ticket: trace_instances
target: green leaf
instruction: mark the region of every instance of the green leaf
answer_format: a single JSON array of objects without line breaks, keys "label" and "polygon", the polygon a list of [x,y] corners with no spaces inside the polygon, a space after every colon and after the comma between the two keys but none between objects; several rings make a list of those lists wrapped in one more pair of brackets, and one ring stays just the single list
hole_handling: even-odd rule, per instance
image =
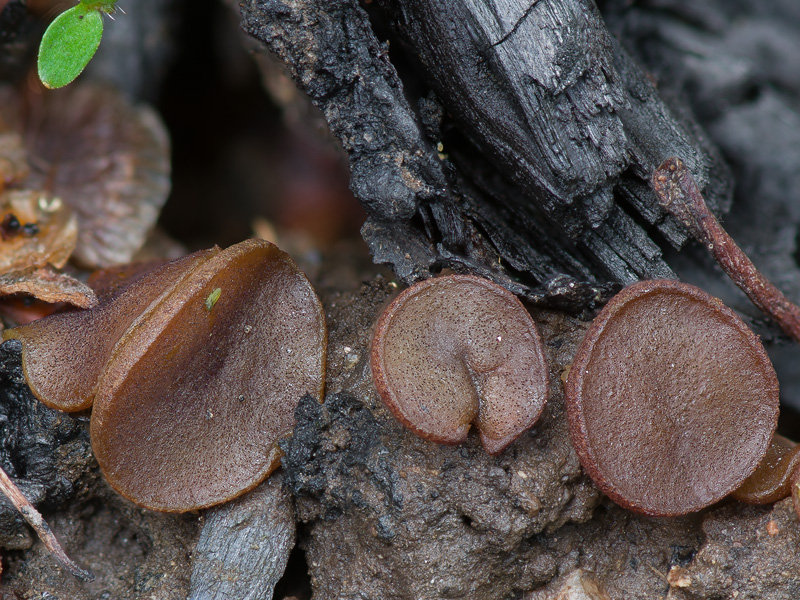
[{"label": "green leaf", "polygon": [[80,2],[83,6],[103,12],[107,13],[111,13],[115,12],[116,8],[116,4],[117,0],[80,0]]},{"label": "green leaf", "polygon": [[40,46],[38,60],[38,70],[39,76],[44,85],[49,88],[60,88],[73,81],[83,70],[96,51],[100,43],[103,30],[103,19],[101,13],[96,9],[80,4],[59,15],[46,30]]},{"label": "green leaf", "polygon": [[221,288],[215,288],[208,296],[205,301],[205,305],[206,309],[210,312],[220,297],[221,295]]}]

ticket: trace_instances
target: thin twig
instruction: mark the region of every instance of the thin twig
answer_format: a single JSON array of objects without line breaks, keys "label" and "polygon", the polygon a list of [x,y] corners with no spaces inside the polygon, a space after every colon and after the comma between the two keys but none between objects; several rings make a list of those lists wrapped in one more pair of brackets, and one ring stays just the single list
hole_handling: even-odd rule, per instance
[{"label": "thin twig", "polygon": [[726,273],[760,310],[772,318],[787,335],[800,342],[800,308],[792,302],[756,268],[752,262],[727,233],[707,207],[697,185],[683,161],[674,157],[668,159],[657,168],[653,175],[653,186],[662,206],[682,223],[696,239],[704,245]]},{"label": "thin twig", "polygon": [[6,473],[0,467],[0,490],[6,496],[35,531],[46,547],[72,575],[83,581],[90,581],[96,579],[92,573],[83,569],[70,559],[60,545],[52,531],[41,515],[22,493]]}]

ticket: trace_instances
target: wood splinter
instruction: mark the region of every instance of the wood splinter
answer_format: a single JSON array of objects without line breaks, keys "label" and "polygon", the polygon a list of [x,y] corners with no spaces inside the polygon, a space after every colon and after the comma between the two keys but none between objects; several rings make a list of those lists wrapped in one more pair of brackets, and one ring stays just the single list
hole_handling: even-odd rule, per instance
[{"label": "wood splinter", "polygon": [[90,572],[82,568],[69,558],[52,531],[41,515],[22,493],[6,473],[0,468],[0,490],[10,501],[23,517],[35,531],[46,547],[71,574],[82,581],[92,581],[96,577]]},{"label": "wood splinter", "polygon": [[708,208],[693,177],[681,159],[673,157],[663,162],[654,172],[652,180],[654,189],[662,206],[683,224],[695,239],[704,245],[726,273],[760,310],[772,318],[787,335],[800,343],[800,308],[789,300],[784,294],[761,273],[728,234]]}]

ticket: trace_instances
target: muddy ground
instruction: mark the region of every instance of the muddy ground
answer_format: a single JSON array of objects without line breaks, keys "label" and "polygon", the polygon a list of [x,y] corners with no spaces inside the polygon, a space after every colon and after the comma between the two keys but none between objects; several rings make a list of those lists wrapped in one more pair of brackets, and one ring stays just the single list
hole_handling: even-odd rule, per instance
[{"label": "muddy ground", "polygon": [[[232,504],[199,513],[168,516],[136,507],[108,489],[91,456],[84,416],[60,415],[29,401],[26,426],[45,428],[32,435],[53,452],[26,489],[42,489],[40,507],[71,556],[98,578],[83,584],[61,569],[25,526],[4,508],[2,598],[122,599],[255,598],[274,598],[466,598],[491,599],[599,598],[620,599],[797,598],[800,594],[800,569],[797,554],[800,525],[789,500],[767,507],[750,507],[728,500],[697,515],[672,519],[645,518],[623,510],[602,497],[583,473],[567,434],[561,378],[587,323],[558,312],[534,312],[545,339],[551,367],[551,395],[542,420],[498,457],[487,456],[474,435],[460,447],[434,445],[407,432],[383,407],[371,383],[368,359],[369,337],[377,314],[399,288],[387,273],[372,265],[358,245],[337,251],[336,260],[312,252],[303,261],[323,301],[330,333],[326,400],[321,406],[308,397],[299,403],[295,434],[284,442],[283,468],[258,490]],[[8,403],[27,403],[13,348],[5,347],[3,385]],[[22,447],[30,432],[20,434],[15,447]]]}]

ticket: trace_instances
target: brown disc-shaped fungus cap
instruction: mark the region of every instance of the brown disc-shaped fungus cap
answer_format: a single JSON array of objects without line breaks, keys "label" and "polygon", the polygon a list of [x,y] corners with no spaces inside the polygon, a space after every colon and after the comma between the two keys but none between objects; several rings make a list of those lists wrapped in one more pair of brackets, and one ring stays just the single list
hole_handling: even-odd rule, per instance
[{"label": "brown disc-shaped fungus cap", "polygon": [[734,499],[751,504],[769,504],[788,497],[792,490],[793,479],[800,466],[800,446],[785,437],[775,434],[767,452],[758,467],[731,495]]},{"label": "brown disc-shaped fungus cap", "polygon": [[128,286],[119,288],[127,292],[109,296],[98,306],[89,310],[56,314],[4,332],[4,339],[19,339],[22,343],[22,362],[24,374],[33,394],[48,407],[70,412],[87,409],[92,405],[100,376],[106,367],[114,348],[125,333],[137,323],[145,320],[156,308],[197,265],[207,260],[220,250],[212,249],[194,253],[161,266]]},{"label": "brown disc-shaped fungus cap", "polygon": [[532,318],[513,294],[483,278],[463,275],[453,275],[426,280],[405,290],[388,306],[378,322],[372,345],[371,362],[374,383],[384,403],[405,426],[421,437],[444,444],[457,444],[464,441],[472,423],[479,430],[481,442],[488,453],[497,455],[536,421],[546,402],[549,373],[539,332]]},{"label": "brown disc-shaped fungus cap", "polygon": [[601,490],[624,508],[655,516],[673,516],[695,511],[714,503],[734,490],[753,472],[765,454],[777,424],[779,394],[776,375],[760,341],[731,310],[699,288],[673,281],[647,281],[632,285],[613,298],[593,322],[577,352],[566,383],[567,408],[571,438],[585,469]]},{"label": "brown disc-shaped fungus cap", "polygon": [[198,265],[152,313],[119,341],[99,382],[91,419],[92,449],[108,481],[122,495],[143,506],[157,510],[180,512],[210,506],[230,499],[256,486],[279,464],[280,452],[276,442],[292,432],[296,405],[306,392],[321,399],[325,364],[326,328],[321,305],[307,279],[287,254],[268,242],[250,239],[217,254]]}]

